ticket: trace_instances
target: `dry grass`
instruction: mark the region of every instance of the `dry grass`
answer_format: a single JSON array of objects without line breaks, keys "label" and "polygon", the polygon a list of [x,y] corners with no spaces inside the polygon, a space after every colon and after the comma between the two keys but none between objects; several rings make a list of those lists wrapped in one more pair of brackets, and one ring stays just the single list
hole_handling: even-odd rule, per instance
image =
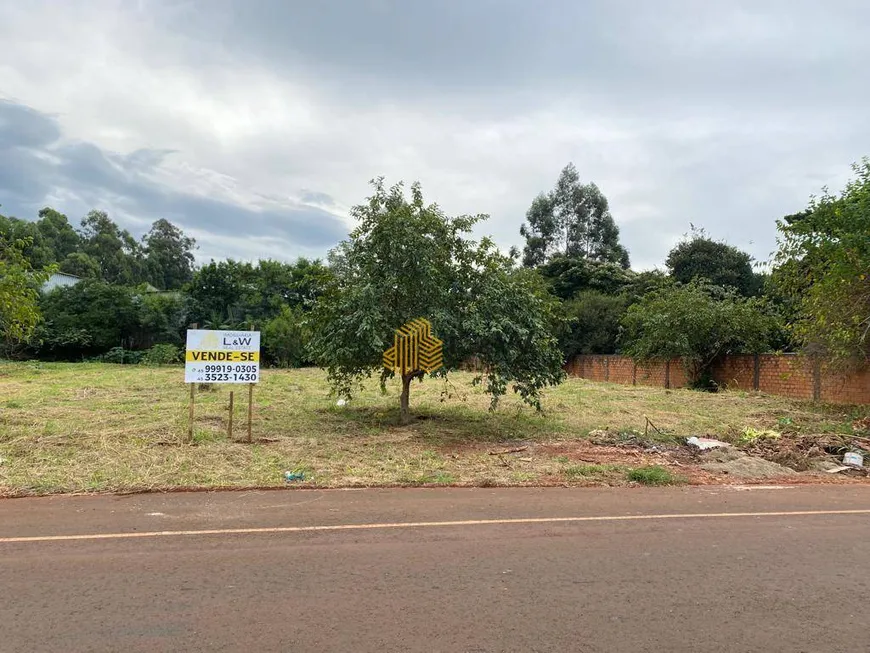
[{"label": "dry grass", "polygon": [[[644,430],[646,415],[665,435],[651,434],[662,440],[693,435],[733,438],[747,427],[771,429],[787,420],[790,429],[805,433],[848,433],[852,420],[867,414],[867,410],[817,406],[777,397],[740,393],[707,394],[689,391],[612,385],[572,379],[547,393],[544,414],[537,414],[512,396],[505,397],[496,413],[487,412],[488,397],[470,384],[471,373],[452,374],[450,383],[433,379],[412,386],[412,406],[418,418],[409,426],[397,426],[397,382],[382,396],[374,379],[347,407],[336,407],[321,370],[266,370],[255,392],[254,437],[262,441],[251,445],[228,440],[226,429],[228,393],[236,390],[235,438],[244,438],[246,387],[216,386],[214,391],[197,394],[197,419],[193,442],[186,442],[188,396],[181,369],[87,364],[0,363],[0,493],[9,495],[98,491],[129,491],[178,487],[279,486],[285,470],[305,472],[305,485],[344,486],[439,484],[516,485],[547,483],[594,484],[624,482],[626,468],[619,459],[578,468],[580,458],[563,455],[574,445],[591,447],[585,439],[590,431],[602,429],[631,437]],[[490,455],[490,451],[526,445],[525,451],[507,455]],[[645,458],[636,464],[658,463]]]}]

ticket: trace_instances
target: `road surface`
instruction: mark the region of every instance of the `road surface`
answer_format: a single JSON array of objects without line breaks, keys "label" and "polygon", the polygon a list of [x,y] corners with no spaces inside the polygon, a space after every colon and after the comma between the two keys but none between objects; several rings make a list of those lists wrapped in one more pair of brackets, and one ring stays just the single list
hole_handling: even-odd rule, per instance
[{"label": "road surface", "polygon": [[383,652],[690,652],[725,651],[842,652],[870,651],[870,487],[579,489],[551,488],[236,492],[0,500],[0,652],[112,651]]}]

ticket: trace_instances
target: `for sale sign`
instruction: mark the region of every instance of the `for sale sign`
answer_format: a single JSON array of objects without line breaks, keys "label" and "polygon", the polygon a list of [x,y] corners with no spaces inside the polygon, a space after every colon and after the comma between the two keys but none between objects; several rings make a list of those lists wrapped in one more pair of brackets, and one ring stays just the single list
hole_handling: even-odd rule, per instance
[{"label": "for sale sign", "polygon": [[187,330],[185,383],[257,383],[259,379],[260,332],[249,331]]}]

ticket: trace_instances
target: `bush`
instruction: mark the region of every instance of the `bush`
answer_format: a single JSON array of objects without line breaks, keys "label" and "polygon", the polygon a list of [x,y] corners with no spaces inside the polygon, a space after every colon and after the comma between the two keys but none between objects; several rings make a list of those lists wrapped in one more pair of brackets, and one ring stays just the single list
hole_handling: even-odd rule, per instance
[{"label": "bush", "polygon": [[103,353],[115,349],[128,349],[136,345],[135,335],[139,327],[139,308],[131,289],[90,280],[84,280],[71,287],[56,289],[41,297],[41,307],[45,322],[38,335],[46,344],[38,351],[54,358],[74,359]]},{"label": "bush", "polygon": [[182,354],[180,349],[175,345],[166,343],[164,344],[158,344],[143,352],[140,361],[142,365],[156,366],[176,364],[182,362]]},{"label": "bush", "polygon": [[769,348],[772,334],[776,327],[776,321],[759,300],[739,297],[734,292],[699,282],[666,288],[648,295],[628,309],[622,321],[624,329],[624,352],[639,362],[680,358],[691,384],[698,384],[715,360],[720,356],[731,353],[759,353]]},{"label": "bush", "polygon": [[564,302],[563,309],[567,322],[567,330],[559,340],[564,355],[567,360],[578,354],[616,354],[621,319],[626,312],[627,302],[625,297],[608,295],[595,291],[582,291],[575,298]]},{"label": "bush", "polygon": [[285,305],[281,309],[279,315],[268,321],[263,330],[263,346],[270,363],[279,367],[298,367],[308,362],[307,349],[311,331],[300,308],[291,308]]},{"label": "bush", "polygon": [[114,347],[102,355],[95,358],[95,361],[113,364],[137,364],[142,360],[143,352],[126,349],[119,347]]}]

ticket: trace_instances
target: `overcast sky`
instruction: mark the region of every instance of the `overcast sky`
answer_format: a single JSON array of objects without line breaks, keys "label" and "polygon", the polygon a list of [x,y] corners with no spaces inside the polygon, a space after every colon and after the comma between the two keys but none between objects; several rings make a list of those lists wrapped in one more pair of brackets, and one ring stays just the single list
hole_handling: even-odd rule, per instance
[{"label": "overcast sky", "polygon": [[165,216],[198,238],[198,259],[321,256],[349,232],[348,208],[366,198],[368,179],[384,174],[389,182],[421,180],[427,200],[438,202],[448,213],[489,213],[479,232],[492,234],[502,247],[523,243],[518,230],[533,196],[552,187],[562,166],[573,160],[583,181],[595,181],[606,194],[635,268],[655,267],[692,223],[764,260],[775,246],[775,218],[801,209],[824,184],[838,190],[849,176],[849,164],[870,153],[870,77],[870,4],[863,0],[790,1],[424,0],[0,0],[0,213],[33,219],[39,207],[50,204],[77,222],[91,207],[104,209],[137,235]]}]

